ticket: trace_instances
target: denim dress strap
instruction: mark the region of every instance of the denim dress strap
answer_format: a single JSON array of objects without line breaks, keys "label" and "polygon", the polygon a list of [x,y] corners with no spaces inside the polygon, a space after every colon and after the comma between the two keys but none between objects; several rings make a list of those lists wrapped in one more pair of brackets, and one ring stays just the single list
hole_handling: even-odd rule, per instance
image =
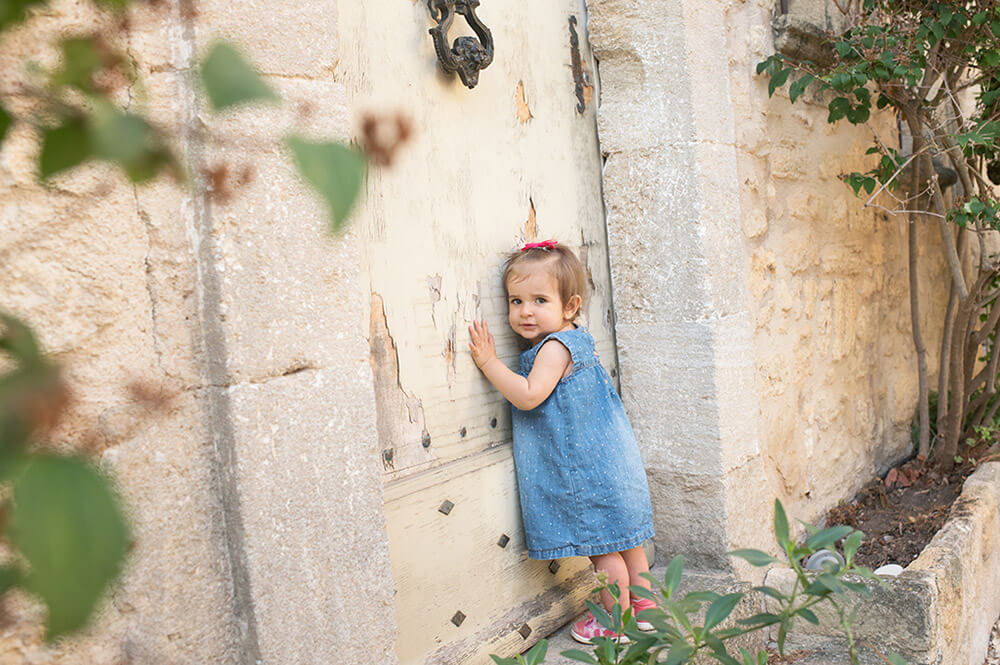
[{"label": "denim dress strap", "polygon": [[557,340],[570,351],[574,372],[599,364],[599,359],[597,355],[592,337],[584,327],[579,326],[572,329],[549,334],[530,349],[522,353],[519,358],[519,374],[526,376],[530,371],[538,352],[545,343],[551,340]]}]

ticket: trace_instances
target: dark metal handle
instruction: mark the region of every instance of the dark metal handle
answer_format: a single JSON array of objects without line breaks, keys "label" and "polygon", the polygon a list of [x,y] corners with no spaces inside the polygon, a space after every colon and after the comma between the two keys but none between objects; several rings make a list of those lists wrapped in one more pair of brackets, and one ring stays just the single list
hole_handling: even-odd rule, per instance
[{"label": "dark metal handle", "polygon": [[[475,8],[479,6],[481,0],[427,0],[432,19],[438,24],[429,31],[433,38],[436,53],[443,70],[450,73],[457,72],[464,85],[471,89],[478,83],[479,71],[489,66],[493,60],[493,39],[490,31],[475,14]],[[449,30],[456,13],[462,14],[478,37],[463,36],[456,39],[450,49],[447,43]]]}]

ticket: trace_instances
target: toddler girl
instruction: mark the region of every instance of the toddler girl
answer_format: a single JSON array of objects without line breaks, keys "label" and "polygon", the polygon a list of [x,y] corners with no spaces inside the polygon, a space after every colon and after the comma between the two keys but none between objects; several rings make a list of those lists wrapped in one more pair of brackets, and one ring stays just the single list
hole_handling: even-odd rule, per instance
[{"label": "toddler girl", "polygon": [[[646,477],[635,440],[620,399],[597,356],[593,338],[587,330],[576,323],[587,287],[582,266],[571,250],[552,241],[530,243],[507,257],[503,277],[509,308],[508,324],[531,347],[520,355],[518,372],[513,372],[496,357],[494,340],[484,320],[470,326],[470,348],[475,364],[512,405],[513,445],[522,514],[529,556],[534,559],[552,559],[573,556],[589,556],[596,571],[605,573],[609,583],[618,583],[622,608],[630,607],[629,584],[650,588],[650,583],[639,575],[650,570],[641,542],[653,536],[652,513]],[[598,636],[623,638],[599,625],[591,614],[573,626],[572,637],[586,644]],[[652,601],[631,598],[634,613],[653,607]],[[609,592],[602,592],[602,604],[610,610],[614,601]],[[642,629],[652,628],[648,623],[639,622]]]}]

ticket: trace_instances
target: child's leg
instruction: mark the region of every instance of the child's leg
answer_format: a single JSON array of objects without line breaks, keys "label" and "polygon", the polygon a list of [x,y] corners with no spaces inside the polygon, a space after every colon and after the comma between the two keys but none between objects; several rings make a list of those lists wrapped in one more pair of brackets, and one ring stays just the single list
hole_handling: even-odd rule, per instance
[{"label": "child's leg", "polygon": [[[591,556],[590,558],[597,573],[606,573],[608,585],[618,584],[620,591],[619,603],[623,610],[630,606],[630,597],[628,589],[630,582],[629,570],[621,553],[616,552],[607,554]],[[608,591],[601,591],[601,604],[610,612],[615,600]]]},{"label": "child's leg", "polygon": [[[629,584],[640,586],[647,589],[651,589],[651,582],[640,575],[644,573],[649,573],[649,564],[643,547],[641,545],[631,549],[619,553],[620,554],[626,566],[628,573]],[[623,608],[628,606],[623,604]]]}]

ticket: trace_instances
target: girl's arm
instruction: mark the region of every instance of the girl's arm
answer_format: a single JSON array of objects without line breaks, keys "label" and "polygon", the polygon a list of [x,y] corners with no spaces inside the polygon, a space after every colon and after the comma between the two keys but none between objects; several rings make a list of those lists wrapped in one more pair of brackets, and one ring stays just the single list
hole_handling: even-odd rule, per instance
[{"label": "girl's arm", "polygon": [[469,347],[476,365],[499,392],[519,410],[532,410],[548,397],[571,364],[571,356],[567,348],[560,343],[545,343],[539,351],[528,377],[522,377],[505,366],[496,356],[494,340],[485,321],[475,321],[469,328],[471,340]]}]

